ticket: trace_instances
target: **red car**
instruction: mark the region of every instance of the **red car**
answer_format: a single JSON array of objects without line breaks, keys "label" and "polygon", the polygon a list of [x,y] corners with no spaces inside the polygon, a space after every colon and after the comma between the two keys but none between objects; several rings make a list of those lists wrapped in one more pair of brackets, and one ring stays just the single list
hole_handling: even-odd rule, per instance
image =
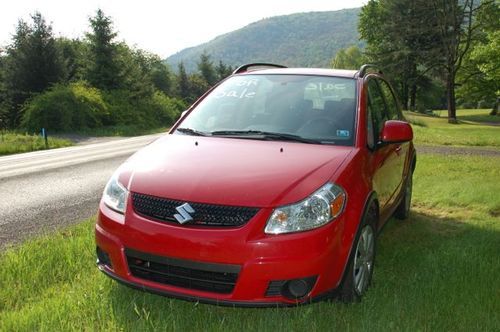
[{"label": "red car", "polygon": [[373,275],[377,234],[392,215],[403,220],[408,217],[412,191],[412,175],[416,162],[412,128],[404,119],[392,89],[380,72],[367,65],[358,70],[294,69],[265,63],[241,66],[229,77],[208,92],[187,110],[167,134],[136,153],[119,168],[107,185],[100,204],[96,232],[98,268],[108,276],[131,287],[173,297],[209,303],[245,306],[293,305],[318,300],[336,295],[345,301],[359,300],[366,291]]}]

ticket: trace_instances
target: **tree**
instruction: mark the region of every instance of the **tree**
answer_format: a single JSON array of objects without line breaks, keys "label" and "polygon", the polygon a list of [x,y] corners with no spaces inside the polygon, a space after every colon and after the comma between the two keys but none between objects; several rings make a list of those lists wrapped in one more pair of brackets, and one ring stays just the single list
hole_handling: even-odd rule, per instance
[{"label": "tree", "polygon": [[401,100],[405,109],[415,109],[419,87],[425,85],[428,80],[426,76],[427,68],[421,65],[424,61],[427,48],[432,47],[435,33],[427,25],[426,18],[429,14],[430,9],[425,0],[370,0],[362,9],[358,26],[361,37],[368,42],[366,53],[369,61],[374,63],[383,69],[387,76],[392,78]]},{"label": "tree", "polygon": [[477,14],[481,7],[490,4],[494,0],[486,0],[481,2],[472,0],[371,0],[361,11],[359,28],[361,36],[366,39],[368,43],[367,54],[384,67],[389,75],[402,78],[398,87],[404,103],[411,109],[415,108],[416,93],[429,82],[426,76],[432,73],[441,79],[445,83],[448,112],[448,120],[451,124],[456,122],[456,112],[455,89],[457,85],[457,75],[463,66],[481,26],[475,23]]},{"label": "tree", "polygon": [[219,60],[219,63],[216,68],[217,78],[218,81],[222,80],[231,75],[233,71],[233,69],[231,66],[223,64],[222,60]]},{"label": "tree", "polygon": [[209,86],[213,86],[217,81],[217,78],[213,63],[210,59],[210,56],[206,53],[205,52],[201,54],[200,59],[197,66],[200,73],[203,78],[208,84]]},{"label": "tree", "polygon": [[81,40],[77,39],[69,39],[64,37],[56,38],[56,46],[60,53],[63,67],[64,71],[64,81],[68,83],[69,82],[74,82],[83,79],[84,75],[84,71],[86,66],[88,50],[88,45]]},{"label": "tree", "polygon": [[455,94],[457,75],[470,51],[476,37],[478,29],[482,27],[475,23],[478,11],[484,6],[491,4],[492,1],[484,1],[479,4],[479,1],[469,0],[430,0],[430,5],[433,9],[429,18],[429,26],[433,27],[437,32],[439,42],[432,52],[430,52],[430,65],[435,65],[441,68],[440,75],[445,82],[449,123],[457,123],[456,114],[456,105]]},{"label": "tree", "polygon": [[500,3],[491,2],[483,5],[478,12],[477,19],[475,24],[480,27],[477,31],[476,37],[471,48],[471,52],[465,56],[462,68],[457,75],[457,97],[468,103],[472,103],[480,107],[490,107],[494,109],[500,94],[500,62],[497,60],[500,59],[500,22],[497,17],[500,17]]},{"label": "tree", "polygon": [[154,92],[154,86],[151,77],[151,73],[150,54],[144,51],[136,49],[131,49],[126,43],[121,43],[117,45],[117,64],[121,67],[120,82],[116,87],[117,88],[127,91],[129,101],[137,101],[144,98],[151,98]]},{"label": "tree", "polygon": [[356,46],[351,46],[344,49],[339,50],[335,56],[332,60],[331,64],[332,68],[343,69],[359,69],[363,64],[367,62],[366,58],[363,54],[362,50]]},{"label": "tree", "polygon": [[204,77],[197,73],[189,75],[189,77],[190,95],[188,101],[190,102],[194,102],[206,92],[210,89],[210,86]]},{"label": "tree", "polygon": [[181,99],[186,102],[190,102],[191,98],[190,85],[189,79],[184,66],[183,62],[179,62],[178,67],[177,84],[178,94]]},{"label": "tree", "polygon": [[7,48],[7,54],[4,65],[4,78],[7,102],[3,103],[8,105],[8,123],[10,127],[17,127],[21,119],[21,108],[24,103],[32,94],[42,92],[51,85],[56,83],[63,79],[64,71],[60,55],[53,36],[51,25],[47,23],[40,13],[37,12],[31,16],[32,20],[31,26],[21,20],[19,21],[11,44]]},{"label": "tree", "polygon": [[172,75],[168,66],[164,63],[158,58],[151,64],[151,78],[154,85],[158,90],[162,92],[166,95],[170,95],[172,88]]},{"label": "tree", "polygon": [[5,59],[4,50],[0,48],[0,131],[3,131],[7,127],[8,117],[8,112],[9,108],[7,102],[7,93],[5,83],[4,75],[5,69]]},{"label": "tree", "polygon": [[113,41],[117,34],[114,30],[111,18],[105,15],[101,9],[98,9],[95,16],[89,19],[90,25],[92,32],[86,34],[89,44],[89,62],[87,66],[86,75],[87,80],[94,86],[101,89],[109,90],[119,88],[122,81],[122,72],[118,60],[118,45]]}]

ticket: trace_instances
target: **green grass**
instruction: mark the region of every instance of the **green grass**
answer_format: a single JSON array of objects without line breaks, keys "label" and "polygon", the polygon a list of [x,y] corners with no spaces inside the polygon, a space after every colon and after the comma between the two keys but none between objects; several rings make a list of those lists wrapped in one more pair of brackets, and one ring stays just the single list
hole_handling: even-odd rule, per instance
[{"label": "green grass", "polygon": [[[32,135],[7,131],[0,133],[0,155],[5,155],[26,152],[41,150],[46,149],[44,139],[40,136],[36,135]],[[49,148],[56,148],[65,147],[73,145],[72,141],[65,139],[57,138],[49,136],[48,141]]]},{"label": "green grass", "polygon": [[354,330],[377,331],[497,331],[500,324],[500,181],[499,157],[448,156],[421,155],[418,160],[414,184],[414,207],[409,221],[401,222],[392,220],[380,236],[373,285],[361,303],[347,305],[336,302],[325,302],[294,308],[249,309],[220,307],[193,303],[156,296],[127,288],[102,275],[95,267],[93,228],[93,219],[59,233],[28,242],[10,250],[0,256],[0,331],[116,330],[133,331],[153,330],[192,331],[229,331],[236,330],[275,331],[301,330],[316,331],[345,331]]},{"label": "green grass", "polygon": [[[80,136],[98,137],[115,136],[120,136],[127,137],[152,134],[156,133],[167,132],[168,128],[164,127],[158,128],[144,128],[133,126],[122,126],[103,127],[101,128],[82,130],[71,133],[58,133],[48,136],[49,149],[71,146],[75,144],[72,141],[65,137]],[[41,150],[46,149],[44,140],[41,136],[9,131],[4,132],[0,132],[0,155],[6,155]]]},{"label": "green grass", "polygon": [[458,124],[448,124],[446,116],[446,111],[434,111],[437,115],[441,112],[441,116],[431,116],[410,112],[405,112],[405,117],[413,124],[414,134],[414,143],[422,145],[448,145],[492,147],[500,147],[500,126],[490,125],[493,123],[500,123],[500,116],[489,116],[487,110],[457,110]]}]

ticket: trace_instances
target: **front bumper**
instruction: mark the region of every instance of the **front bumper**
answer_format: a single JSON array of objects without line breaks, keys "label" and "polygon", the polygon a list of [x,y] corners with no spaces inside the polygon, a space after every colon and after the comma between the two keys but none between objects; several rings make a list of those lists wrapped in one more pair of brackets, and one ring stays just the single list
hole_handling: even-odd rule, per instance
[{"label": "front bumper", "polygon": [[[294,305],[318,300],[330,295],[340,282],[348,253],[342,242],[344,216],[321,228],[307,232],[273,236],[264,234],[263,229],[272,209],[263,209],[247,224],[240,228],[222,229],[190,228],[152,221],[135,214],[131,208],[127,209],[126,219],[101,203],[96,228],[96,246],[108,256],[109,262],[98,261],[98,268],[110,277],[128,286],[158,294],[199,302],[225,305],[248,306],[263,306]],[[192,287],[184,282],[177,282],[163,266],[159,267],[162,274],[161,278],[142,277],[146,274],[138,273],[131,252],[151,255],[151,263],[139,256],[138,264],[156,264],[162,261],[171,262],[175,269],[181,268],[180,273],[186,275],[182,268],[195,266],[190,270],[202,271],[203,278],[212,278],[204,275],[221,267],[221,273],[237,272],[233,288],[221,292],[204,287]],[[305,295],[297,297],[292,296],[285,289],[288,281],[305,280],[310,283]],[[198,281],[198,276],[189,275],[189,279]],[[216,275],[213,279],[218,283],[221,277]]]},{"label": "front bumper", "polygon": [[253,308],[260,307],[264,308],[267,307],[280,307],[293,306],[312,303],[329,298],[335,293],[333,292],[328,292],[308,299],[303,301],[298,301],[293,303],[287,302],[276,302],[268,301],[264,302],[246,301],[220,300],[216,298],[207,298],[187,295],[182,293],[176,293],[172,291],[163,290],[163,289],[155,287],[151,287],[135,283],[121,278],[113,273],[102,264],[98,264],[98,269],[106,275],[122,284],[135,289],[148,292],[159,295],[189,301],[215,305],[237,307],[249,307]]}]

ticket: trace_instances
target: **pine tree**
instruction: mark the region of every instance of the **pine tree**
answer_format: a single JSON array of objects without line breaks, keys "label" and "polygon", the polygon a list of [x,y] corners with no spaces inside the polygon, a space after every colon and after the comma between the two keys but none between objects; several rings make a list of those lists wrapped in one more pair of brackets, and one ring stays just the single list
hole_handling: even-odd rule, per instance
[{"label": "pine tree", "polygon": [[208,84],[209,86],[213,86],[217,81],[217,78],[213,63],[210,59],[210,56],[204,52],[200,57],[200,61],[198,63],[198,69],[200,73],[203,78]]},{"label": "pine tree", "polygon": [[233,69],[231,66],[225,65],[220,59],[218,66],[216,67],[217,79],[219,81],[231,75],[233,71]]},{"label": "pine tree", "polygon": [[182,61],[178,65],[178,73],[177,80],[178,94],[180,98],[187,102],[189,102],[191,98],[190,85],[189,79],[184,65]]},{"label": "pine tree", "polygon": [[415,109],[419,85],[426,85],[425,68],[418,66],[423,63],[427,48],[433,46],[436,32],[429,28],[426,18],[430,15],[430,9],[425,0],[370,0],[362,9],[360,16],[359,29],[361,37],[368,42],[366,54],[370,61],[383,68],[386,75],[394,81],[405,109]]},{"label": "pine tree", "polygon": [[53,36],[51,25],[47,23],[40,13],[37,12],[31,16],[33,23],[29,25],[20,19],[14,35],[12,44],[8,46],[4,66],[6,98],[3,105],[7,104],[9,109],[8,124],[11,127],[17,127],[21,119],[21,108],[25,101],[34,93],[38,93],[43,91],[51,85],[56,83],[62,80],[64,76],[64,71],[60,55]]},{"label": "pine tree", "polygon": [[7,126],[8,116],[8,110],[9,108],[7,104],[7,93],[5,83],[5,61],[4,50],[0,48],[0,131],[4,130]]},{"label": "pine tree", "polygon": [[64,68],[64,80],[66,83],[76,81],[83,79],[84,72],[87,59],[87,47],[86,43],[81,40],[77,39],[71,39],[63,37],[56,38],[56,46],[60,52],[62,61]]},{"label": "pine tree", "polygon": [[86,78],[92,85],[98,88],[108,90],[119,88],[121,83],[122,75],[121,67],[119,66],[117,44],[113,41],[118,34],[113,30],[113,26],[111,18],[105,15],[101,9],[98,9],[95,16],[89,19],[90,25],[92,32],[86,34],[89,44],[89,61],[86,72]]},{"label": "pine tree", "polygon": [[171,73],[168,66],[164,63],[159,60],[153,62],[151,68],[151,78],[153,83],[156,88],[162,92],[167,95],[171,95],[172,84]]}]

